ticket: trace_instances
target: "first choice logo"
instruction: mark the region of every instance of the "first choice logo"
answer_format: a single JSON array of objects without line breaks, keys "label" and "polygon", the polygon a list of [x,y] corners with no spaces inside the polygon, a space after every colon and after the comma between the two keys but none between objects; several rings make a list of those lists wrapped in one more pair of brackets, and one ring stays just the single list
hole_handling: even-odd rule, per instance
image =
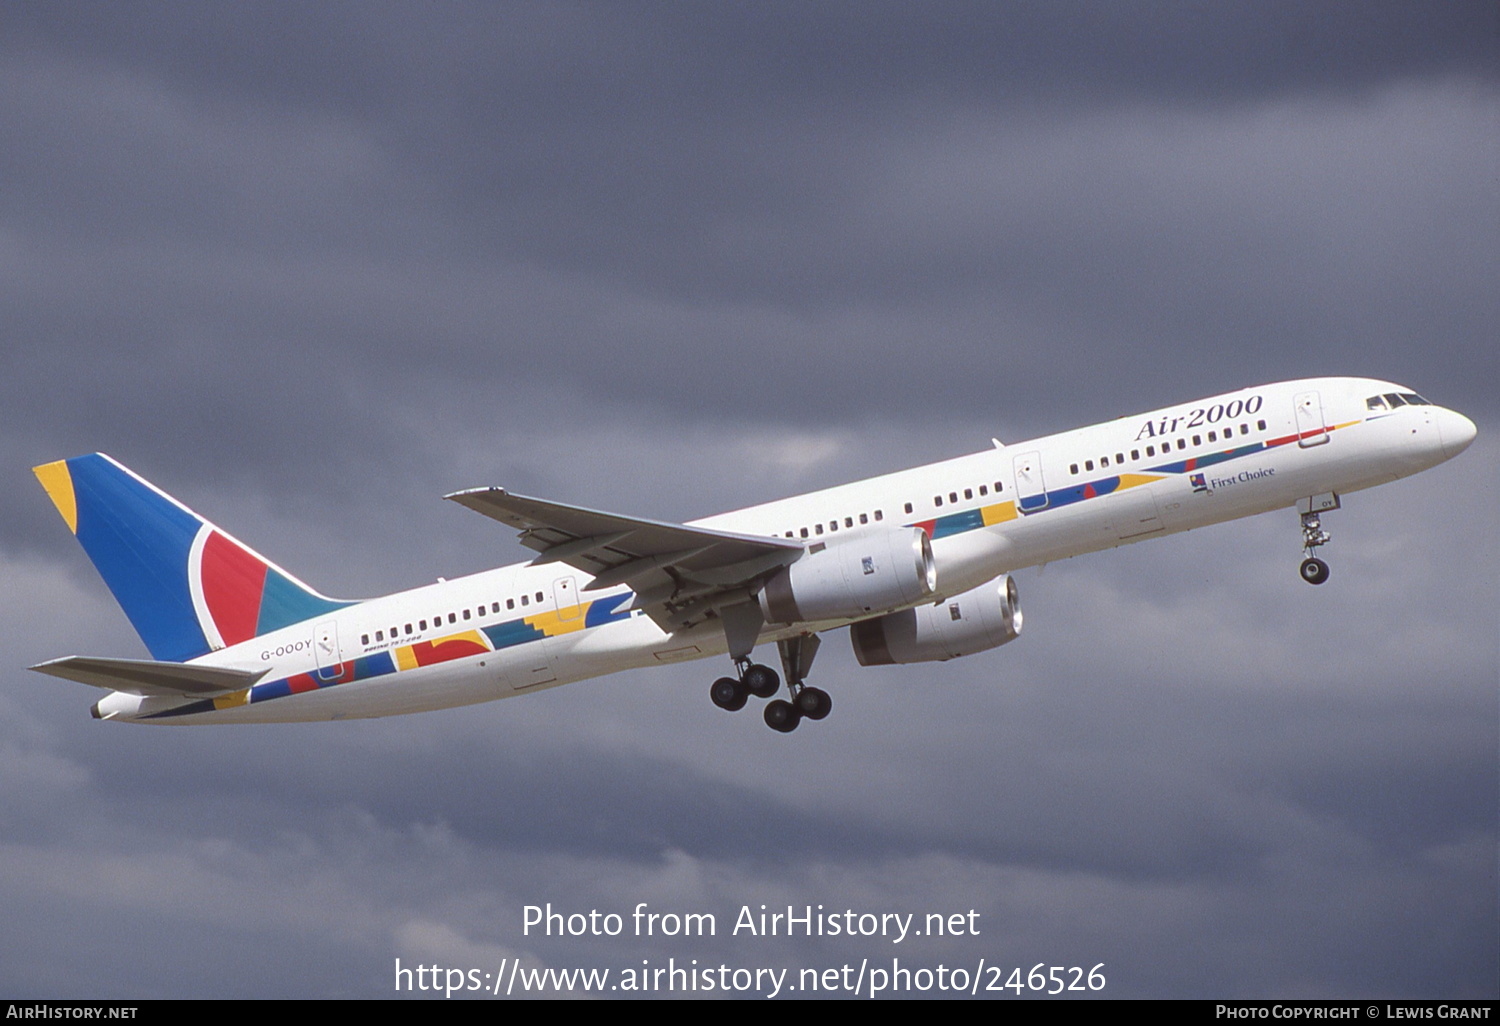
[{"label": "first choice logo", "polygon": [[263,650],[261,657],[263,661],[268,661],[274,658],[279,658],[299,652],[311,650],[313,643],[311,639],[304,639],[282,645],[272,649]]},{"label": "first choice logo", "polygon": [[[1276,467],[1266,467],[1242,471],[1236,476],[1228,478],[1213,478],[1208,483],[1209,489],[1219,489],[1274,476]],[[1200,490],[1197,486],[1202,475],[1192,475],[1196,491]]]},{"label": "first choice logo", "polygon": [[1263,397],[1257,394],[1243,400],[1236,399],[1226,403],[1216,403],[1209,407],[1194,409],[1181,416],[1163,416],[1157,420],[1147,421],[1138,432],[1134,440],[1154,438],[1173,433],[1180,429],[1187,430],[1210,424],[1258,413],[1263,405]]}]

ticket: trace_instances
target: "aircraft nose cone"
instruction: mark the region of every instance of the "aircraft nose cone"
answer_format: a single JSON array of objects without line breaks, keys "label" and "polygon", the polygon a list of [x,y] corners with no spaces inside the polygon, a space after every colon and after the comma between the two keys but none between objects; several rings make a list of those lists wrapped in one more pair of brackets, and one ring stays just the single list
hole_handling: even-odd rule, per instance
[{"label": "aircraft nose cone", "polygon": [[1468,417],[1451,410],[1444,409],[1438,419],[1438,423],[1444,456],[1451,459],[1467,449],[1477,436],[1477,427]]}]

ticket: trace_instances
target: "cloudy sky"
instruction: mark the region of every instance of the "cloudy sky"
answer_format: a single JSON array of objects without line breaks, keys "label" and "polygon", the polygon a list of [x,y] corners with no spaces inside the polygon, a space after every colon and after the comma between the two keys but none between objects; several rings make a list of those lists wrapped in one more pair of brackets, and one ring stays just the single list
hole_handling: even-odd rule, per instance
[{"label": "cloudy sky", "polygon": [[[760,967],[1105,965],[1108,996],[1495,996],[1497,984],[1497,597],[1500,16],[1492,3],[978,3],[35,4],[0,0],[0,623],[0,993],[12,996],[387,996],[402,964],[639,967],[643,962]],[[1288,511],[1021,573],[1027,632],[1015,645],[954,663],[862,671],[841,634],[828,637],[814,675],[838,706],[828,720],[784,737],[708,704],[719,661],[614,676],[508,702],[391,720],[277,727],[160,729],[92,722],[93,691],[23,669],[64,653],[141,657],[146,653],[28,471],[32,464],[103,449],[331,595],[383,593],[524,558],[512,535],[438,496],[484,484],[675,521],[1251,384],[1318,374],[1393,378],[1475,419],[1480,440],[1454,463],[1350,499],[1331,517],[1333,582],[1314,590],[1297,581],[1297,517]],[[728,936],[741,905],[979,914],[979,937],[889,941]],[[713,912],[714,939],[550,938],[522,933],[523,907]]]}]

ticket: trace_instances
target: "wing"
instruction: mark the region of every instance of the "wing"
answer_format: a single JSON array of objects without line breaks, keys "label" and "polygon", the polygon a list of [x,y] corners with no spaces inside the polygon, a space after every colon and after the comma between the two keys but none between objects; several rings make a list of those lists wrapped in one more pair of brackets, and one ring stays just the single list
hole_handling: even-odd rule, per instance
[{"label": "wing", "polygon": [[666,629],[674,629],[704,618],[725,606],[749,602],[767,575],[801,558],[804,546],[795,540],[747,535],[618,515],[509,493],[500,487],[455,492],[445,497],[520,531],[520,543],[540,553],[532,565],[562,562],[594,577],[584,591],[627,585],[636,593],[627,608],[642,608]]},{"label": "wing", "polygon": [[209,667],[173,662],[70,656],[29,667],[38,672],[106,689],[144,696],[161,696],[209,698],[248,688],[260,680],[269,670],[249,671]]}]

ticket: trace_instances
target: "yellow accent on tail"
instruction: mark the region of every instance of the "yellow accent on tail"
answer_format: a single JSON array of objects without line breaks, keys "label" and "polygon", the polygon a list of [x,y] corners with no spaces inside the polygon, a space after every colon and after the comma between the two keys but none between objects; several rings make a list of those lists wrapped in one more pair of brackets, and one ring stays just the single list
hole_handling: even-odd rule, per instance
[{"label": "yellow accent on tail", "polygon": [[63,460],[34,467],[33,472],[49,496],[67,524],[72,533],[77,534],[77,507],[73,484],[67,462]]}]

